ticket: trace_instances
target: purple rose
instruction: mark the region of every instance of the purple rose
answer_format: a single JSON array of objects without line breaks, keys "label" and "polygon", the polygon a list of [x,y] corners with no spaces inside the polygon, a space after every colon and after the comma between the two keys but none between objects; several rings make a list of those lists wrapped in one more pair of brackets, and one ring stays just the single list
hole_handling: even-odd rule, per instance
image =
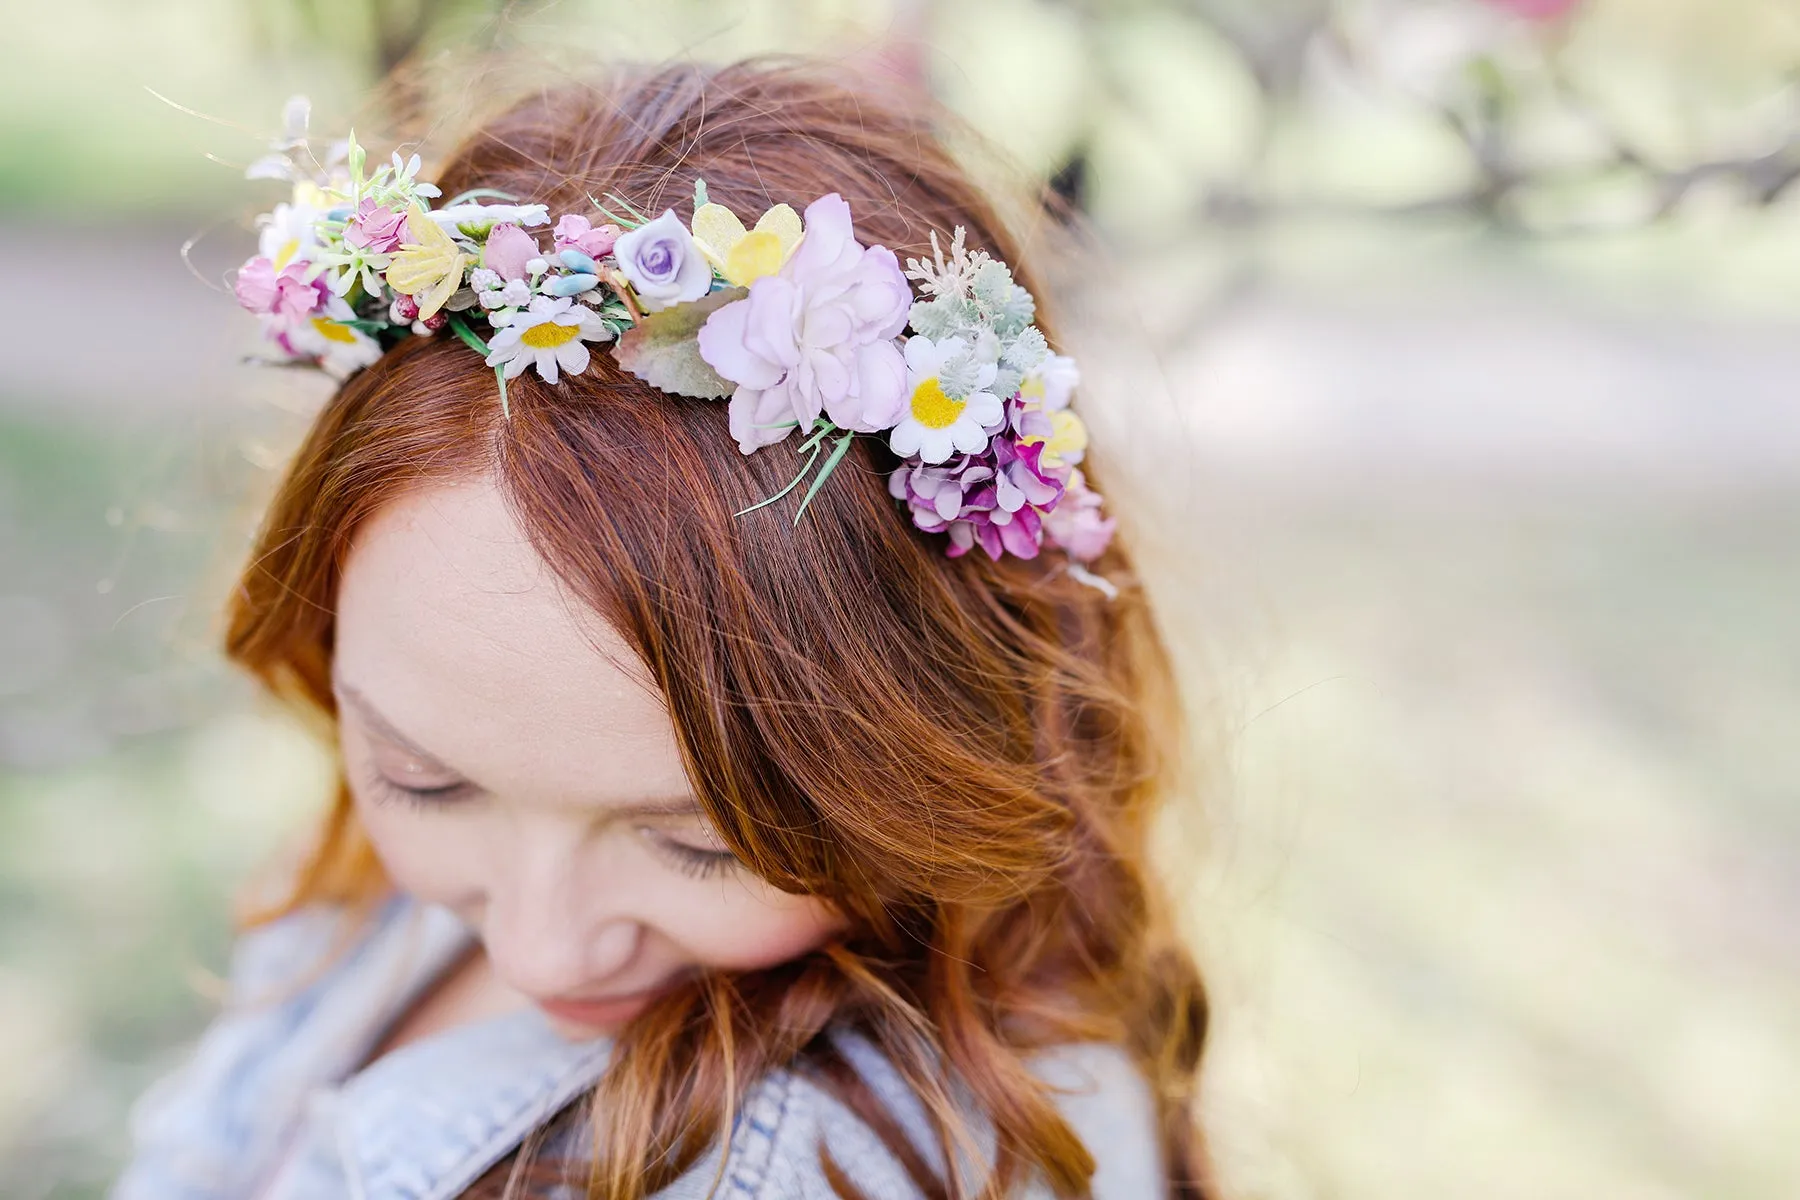
[{"label": "purple rose", "polygon": [[527,279],[528,272],[526,264],[532,259],[541,255],[535,239],[515,223],[502,223],[492,227],[486,238],[483,257],[484,265],[507,281],[518,281]]},{"label": "purple rose", "polygon": [[397,213],[387,206],[378,206],[372,198],[364,198],[360,204],[357,212],[350,220],[344,234],[344,241],[352,246],[383,254],[395,252],[399,249],[406,231],[406,213]]},{"label": "purple rose", "polygon": [[613,247],[616,260],[646,311],[655,311],[705,296],[712,284],[712,269],[698,251],[689,232],[671,209],[655,220],[619,236]]},{"label": "purple rose", "polygon": [[755,279],[746,298],[723,306],[710,316],[697,337],[701,357],[724,378],[738,385],[730,402],[730,428],[744,454],[784,439],[794,428],[809,428],[822,413],[840,428],[865,432],[888,430],[900,419],[906,400],[907,362],[894,338],[906,327],[912,294],[893,254],[884,247],[865,247],[856,241],[849,207],[836,193],[816,199],[805,211],[803,239],[779,272]]},{"label": "purple rose", "polygon": [[623,231],[618,225],[609,223],[594,228],[587,217],[571,214],[560,217],[554,229],[554,250],[559,251],[573,249],[597,260],[613,250]]}]

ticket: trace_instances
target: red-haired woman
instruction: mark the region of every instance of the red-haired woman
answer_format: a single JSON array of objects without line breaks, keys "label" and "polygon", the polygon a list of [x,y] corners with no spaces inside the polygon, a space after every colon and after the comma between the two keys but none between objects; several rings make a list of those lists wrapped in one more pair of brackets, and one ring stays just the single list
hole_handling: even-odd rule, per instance
[{"label": "red-haired woman", "polygon": [[[1212,1196],[1192,1107],[1205,1025],[1203,990],[1146,860],[1176,728],[1169,668],[1124,549],[1076,523],[1037,552],[1035,513],[1082,484],[1027,427],[1044,344],[1021,333],[983,367],[974,344],[897,335],[913,299],[893,263],[949,244],[974,279],[986,253],[1013,271],[986,277],[1004,331],[1030,324],[1029,272],[1004,228],[919,117],[792,64],[630,72],[533,96],[471,135],[440,172],[441,194],[507,198],[578,216],[546,247],[523,204],[484,232],[369,200],[334,217],[346,290],[325,288],[292,238],[246,268],[238,292],[271,323],[302,317],[284,347],[327,362],[336,344],[366,351],[315,423],[272,506],[230,610],[228,653],[278,693],[331,719],[342,743],[342,786],[285,902],[252,920],[233,962],[231,999],[188,1065],[144,1098],[120,1200],[452,1196],[791,1197]],[[699,353],[737,388],[730,404],[672,394],[583,345],[694,297],[714,297]],[[831,479],[775,503],[799,461],[765,409],[804,403],[806,387],[826,390],[819,431],[866,428],[842,413],[910,403],[911,441],[834,434]],[[744,213],[790,208],[690,285],[648,215],[685,206]],[[765,326],[793,310],[800,343],[868,325],[856,354],[781,373]],[[385,343],[339,309],[392,284],[394,318],[419,334]],[[956,423],[997,376],[1006,408],[968,426],[1000,458],[981,468]],[[644,218],[635,251],[604,231],[609,196]],[[941,506],[949,469],[907,466],[914,451],[989,484]],[[695,211],[694,236],[752,237]],[[469,331],[487,311],[509,313],[487,345]],[[621,301],[559,318],[607,284]],[[479,270],[462,275],[475,232],[487,233]],[[383,186],[409,186],[415,166],[396,161]],[[793,280],[763,286],[789,253]]]}]

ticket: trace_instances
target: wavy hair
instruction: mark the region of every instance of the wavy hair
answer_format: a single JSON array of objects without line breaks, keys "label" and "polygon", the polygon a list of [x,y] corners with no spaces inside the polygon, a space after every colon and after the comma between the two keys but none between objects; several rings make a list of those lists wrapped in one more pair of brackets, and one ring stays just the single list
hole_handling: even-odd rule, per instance
[{"label": "wavy hair", "polygon": [[[527,375],[510,384],[511,419],[502,419],[492,371],[454,338],[412,338],[345,383],[318,416],[274,500],[229,611],[228,654],[279,694],[332,718],[333,597],[359,523],[403,490],[470,473],[493,472],[542,557],[634,648],[662,690],[697,798],[747,868],[784,889],[828,898],[850,921],[832,944],[771,969],[691,979],[619,1032],[614,1060],[589,1101],[588,1195],[639,1200],[671,1182],[725,1136],[749,1085],[773,1068],[805,1072],[867,1117],[928,1197],[1000,1196],[1034,1173],[1060,1196],[1086,1195],[1095,1162],[1025,1064],[1032,1050],[1079,1040],[1121,1045],[1146,1077],[1157,1106],[1172,1197],[1213,1196],[1193,1103],[1207,1013],[1200,977],[1148,862],[1152,821],[1167,792],[1180,726],[1170,666],[1121,538],[1096,567],[1123,586],[1115,600],[1067,576],[1058,559],[947,559],[942,538],[914,531],[884,486],[895,459],[864,437],[796,527],[789,504],[733,515],[782,487],[795,464],[778,450],[740,455],[719,403],[665,395],[619,370],[608,356],[554,389]],[[447,194],[489,188],[572,212],[611,192],[650,212],[686,203],[699,176],[714,199],[744,214],[837,191],[851,204],[862,240],[915,256],[958,225],[1042,296],[1008,231],[914,105],[881,100],[805,63],[626,70],[533,95],[469,135],[436,176]],[[980,1179],[939,1178],[874,1101],[827,1034],[857,1030],[892,1060],[929,1109],[946,1162],[970,1153],[958,1093],[994,1131]],[[368,902],[389,887],[341,786],[282,911],[317,902]],[[493,1171],[481,1187],[516,1192],[533,1174],[515,1161]],[[856,1184],[827,1161],[840,1195],[857,1196]]]}]

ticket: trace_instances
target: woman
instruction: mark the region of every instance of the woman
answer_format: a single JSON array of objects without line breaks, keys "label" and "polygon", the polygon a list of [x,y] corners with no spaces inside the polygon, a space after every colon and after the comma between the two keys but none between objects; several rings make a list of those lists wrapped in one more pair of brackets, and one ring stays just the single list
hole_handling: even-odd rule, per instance
[{"label": "woman", "polygon": [[[317,419],[271,508],[230,611],[229,654],[278,693],[330,720],[343,749],[340,793],[285,900],[252,922],[234,958],[231,999],[189,1065],[145,1098],[120,1197],[580,1195],[599,1197],[1211,1196],[1192,1104],[1206,1018],[1201,983],[1146,861],[1177,728],[1169,667],[1126,556],[1079,461],[1086,437],[1066,405],[1073,372],[1038,337],[1018,248],[921,119],[798,65],[637,71],[536,95],[473,134],[426,188],[413,161],[371,172],[358,149],[326,185],[277,210],[237,289],[284,353],[350,375]],[[269,174],[300,171],[293,143]]]}]

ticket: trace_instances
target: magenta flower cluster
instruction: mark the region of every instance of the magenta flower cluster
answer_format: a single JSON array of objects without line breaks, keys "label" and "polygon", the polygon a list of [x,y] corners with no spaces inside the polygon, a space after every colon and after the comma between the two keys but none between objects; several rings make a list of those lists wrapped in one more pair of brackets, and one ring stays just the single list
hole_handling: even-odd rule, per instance
[{"label": "magenta flower cluster", "polygon": [[[1100,515],[1101,496],[1087,488],[1081,472],[1072,465],[1045,466],[1043,443],[1023,440],[1011,420],[1005,427],[992,430],[988,447],[981,454],[965,455],[939,467],[912,460],[889,475],[889,492],[905,505],[919,530],[948,535],[947,554],[956,558],[978,547],[996,561],[1004,554],[1034,559],[1047,541],[1083,563],[1099,558],[1110,542],[1116,522]],[[1015,397],[1012,408],[1023,407]]]}]

